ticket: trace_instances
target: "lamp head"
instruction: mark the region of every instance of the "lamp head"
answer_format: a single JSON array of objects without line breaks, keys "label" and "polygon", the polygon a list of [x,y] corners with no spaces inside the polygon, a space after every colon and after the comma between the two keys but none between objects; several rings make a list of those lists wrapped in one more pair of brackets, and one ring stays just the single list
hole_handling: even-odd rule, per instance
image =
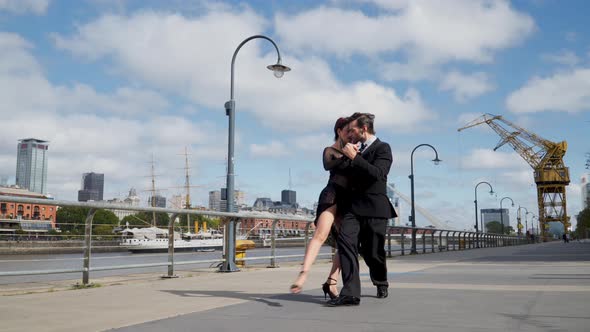
[{"label": "lamp head", "polygon": [[496,193],[492,190],[494,189],[490,189],[490,190],[489,194],[492,195],[494,195]]},{"label": "lamp head", "polygon": [[284,73],[289,71],[292,69],[282,64],[281,65],[280,61],[276,64],[267,66],[268,69],[271,70],[276,78],[281,78],[284,74]]},{"label": "lamp head", "polygon": [[443,161],[439,159],[438,156],[436,158],[431,161],[433,161],[435,165],[438,165]]}]

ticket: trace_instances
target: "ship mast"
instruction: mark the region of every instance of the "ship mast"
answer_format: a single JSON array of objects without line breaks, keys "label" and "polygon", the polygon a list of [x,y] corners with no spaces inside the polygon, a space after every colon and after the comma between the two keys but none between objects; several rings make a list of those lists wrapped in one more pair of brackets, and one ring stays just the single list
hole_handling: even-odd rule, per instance
[{"label": "ship mast", "polygon": [[[184,152],[185,158],[185,188],[186,192],[185,203],[185,208],[190,210],[191,206],[190,193],[190,184],[189,169],[189,165],[187,148],[185,145],[185,154]],[[187,214],[187,232],[190,233],[190,216],[191,215]],[[196,234],[196,230],[195,228],[195,232]]]},{"label": "ship mast", "polygon": [[[156,205],[156,192],[155,185],[154,160],[154,155],[152,152],[151,171],[152,186],[151,191],[152,195],[151,196],[151,207],[155,207]],[[152,222],[152,226],[156,226],[157,225],[156,220],[156,212],[152,210],[152,218],[153,216]]]}]

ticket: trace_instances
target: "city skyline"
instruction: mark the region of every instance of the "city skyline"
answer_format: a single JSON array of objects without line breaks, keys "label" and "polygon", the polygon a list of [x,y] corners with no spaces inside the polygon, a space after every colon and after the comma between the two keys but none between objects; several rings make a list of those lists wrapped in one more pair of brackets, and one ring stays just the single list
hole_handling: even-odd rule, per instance
[{"label": "city skyline", "polygon": [[[552,142],[568,141],[568,151],[564,159],[572,180],[567,190],[568,212],[575,228],[575,216],[582,207],[581,178],[585,170],[590,103],[590,33],[585,16],[590,4],[580,0],[563,5],[558,1],[374,1],[273,2],[269,6],[252,1],[185,4],[145,0],[87,2],[22,0],[17,7],[0,3],[0,44],[3,54],[0,70],[3,130],[0,134],[0,178],[8,176],[14,181],[15,143],[24,137],[37,137],[52,142],[47,188],[56,199],[76,200],[81,174],[90,170],[105,174],[105,199],[124,196],[134,186],[144,202],[150,187],[150,157],[155,156],[156,187],[167,197],[184,193],[184,147],[190,152],[191,202],[207,207],[209,191],[226,187],[227,121],[223,106],[229,95],[231,55],[242,40],[254,34],[266,34],[278,42],[284,63],[293,69],[278,81],[265,67],[277,60],[273,47],[261,41],[245,45],[236,64],[236,124],[235,187],[245,193],[250,204],[258,197],[269,197],[278,202],[281,189],[295,189],[300,206],[312,207],[328,178],[320,160],[323,148],[331,144],[334,119],[360,110],[375,113],[377,136],[392,145],[394,162],[387,182],[395,183],[397,190],[409,197],[410,151],[423,142],[435,146],[443,162],[435,167],[430,151],[418,150],[414,156],[416,203],[462,230],[474,227],[473,186],[480,181],[490,181],[498,197],[478,193],[479,208],[499,208],[499,198],[510,195],[516,204],[536,212],[537,202],[532,168],[507,145],[493,152],[499,137],[486,125],[458,133],[457,129],[484,113],[497,114]],[[511,217],[514,226],[516,208],[509,207]]]}]

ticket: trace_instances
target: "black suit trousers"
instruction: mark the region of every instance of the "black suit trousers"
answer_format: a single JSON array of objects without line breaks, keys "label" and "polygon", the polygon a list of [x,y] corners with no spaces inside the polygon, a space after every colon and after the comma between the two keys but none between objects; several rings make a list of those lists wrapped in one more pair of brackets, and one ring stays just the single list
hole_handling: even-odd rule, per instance
[{"label": "black suit trousers", "polygon": [[354,296],[360,298],[361,290],[359,271],[359,263],[358,259],[359,249],[370,271],[370,276],[374,285],[379,286],[388,286],[387,275],[386,257],[384,248],[387,219],[381,218],[370,218],[358,217],[349,211],[342,218],[338,241],[338,247],[342,271],[343,287],[340,294],[343,295]]}]

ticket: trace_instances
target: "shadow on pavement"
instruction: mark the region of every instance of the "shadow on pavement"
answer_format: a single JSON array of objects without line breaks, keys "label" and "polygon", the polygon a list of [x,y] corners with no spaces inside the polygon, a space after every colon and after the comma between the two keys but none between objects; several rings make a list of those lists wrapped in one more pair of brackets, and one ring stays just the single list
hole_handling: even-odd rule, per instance
[{"label": "shadow on pavement", "polygon": [[217,291],[195,290],[161,290],[164,292],[183,297],[213,297],[215,298],[220,297],[259,302],[267,305],[271,307],[282,307],[282,303],[273,300],[298,302],[320,304],[324,304],[325,302],[322,296],[318,296],[306,294],[282,294],[278,295],[250,293],[238,291]]}]

